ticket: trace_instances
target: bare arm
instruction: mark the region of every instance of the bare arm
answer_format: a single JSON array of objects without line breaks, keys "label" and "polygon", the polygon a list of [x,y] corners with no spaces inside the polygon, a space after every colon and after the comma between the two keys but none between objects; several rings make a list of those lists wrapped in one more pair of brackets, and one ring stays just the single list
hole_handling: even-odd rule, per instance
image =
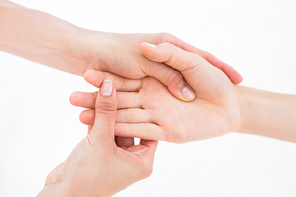
[{"label": "bare arm", "polygon": [[[116,135],[127,137],[131,137],[136,136],[141,138],[162,140],[180,143],[216,137],[231,132],[249,133],[289,141],[296,142],[296,96],[272,93],[241,86],[233,85],[222,72],[211,65],[202,58],[194,54],[185,51],[170,44],[166,43],[151,47],[144,42],[141,46],[141,50],[146,57],[154,61],[163,62],[182,72],[186,80],[191,86],[198,96],[191,102],[181,102],[172,97],[160,83],[154,79],[145,79],[141,82],[125,80],[125,84],[129,87],[135,87],[132,94],[122,93],[126,87],[120,86],[122,79],[117,76],[91,71],[85,73],[85,79],[95,86],[99,87],[101,82],[104,78],[113,80],[121,90],[119,94],[119,105],[123,110],[118,110]],[[70,100],[73,105],[81,106],[87,108],[94,109],[94,95],[85,93],[76,93],[71,96]],[[86,110],[80,114],[81,121],[85,124],[92,125],[94,117],[93,110]],[[130,85],[138,83],[142,85]],[[125,95],[129,95],[128,100]],[[141,108],[137,110],[134,108]]]},{"label": "bare arm", "polygon": [[289,141],[296,142],[296,96],[292,95],[273,93],[259,90],[245,87],[237,87],[237,94],[240,101],[241,110],[243,119],[242,127],[237,131],[241,133],[246,133],[260,135],[277,139]]},{"label": "bare arm", "polygon": [[5,0],[0,0],[0,50],[19,56],[32,61],[75,74],[82,75],[88,70],[92,70],[107,71],[125,77],[135,79],[139,79],[149,75],[156,78],[168,87],[169,91],[177,98],[181,100],[188,101],[192,100],[195,96],[191,89],[186,83],[182,75],[177,71],[164,64],[150,61],[143,56],[139,49],[140,44],[144,41],[157,44],[168,42],[180,47],[187,51],[198,54],[226,73],[233,83],[237,84],[242,81],[242,77],[232,68],[228,65],[222,62],[210,54],[194,47],[171,35],[166,33],[150,34],[118,34],[94,31],[83,29],[50,15],[39,11],[26,8]]},{"label": "bare arm", "polygon": [[[67,22],[45,13],[35,10],[29,9],[8,1],[2,0],[0,3],[0,50],[22,57],[29,60],[72,73],[82,75],[86,70],[86,65],[90,63],[84,57],[86,52],[83,46],[83,37],[80,36],[83,30]],[[85,51],[81,51],[83,47]],[[76,53],[76,57],[72,55]]]}]

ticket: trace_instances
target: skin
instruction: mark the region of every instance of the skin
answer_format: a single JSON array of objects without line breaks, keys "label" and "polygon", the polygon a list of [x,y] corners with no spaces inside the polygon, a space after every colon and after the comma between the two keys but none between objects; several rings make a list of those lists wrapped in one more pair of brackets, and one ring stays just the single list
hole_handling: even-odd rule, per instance
[{"label": "skin", "polygon": [[[171,96],[165,87],[156,79],[149,77],[139,80],[128,80],[108,73],[96,72],[87,72],[84,77],[90,83],[95,86],[100,85],[101,81],[106,78],[113,80],[118,90],[118,112],[116,120],[115,134],[119,136],[125,136],[129,137],[133,136],[145,139],[165,140],[170,142],[181,143],[211,138],[235,131],[243,133],[248,133],[265,136],[288,141],[296,142],[296,96],[272,93],[241,86],[233,85],[223,72],[210,64],[201,57],[195,54],[187,52],[173,45],[166,43],[155,46],[143,43],[141,49],[144,55],[150,60],[164,63],[180,71],[188,83],[192,88],[196,95],[195,99],[190,102],[183,102],[178,100]],[[93,110],[95,93],[88,93],[74,92],[70,98],[70,102],[74,105],[89,108],[81,113],[80,118],[81,122],[92,126],[93,121]]]},{"label": "skin", "polygon": [[209,53],[196,48],[167,33],[149,34],[119,34],[87,30],[75,26],[67,22],[45,13],[36,10],[32,10],[5,0],[0,0],[0,50],[22,57],[26,59],[81,76],[88,70],[107,71],[127,78],[136,79],[140,79],[146,76],[153,76],[167,86],[172,95],[181,100],[188,101],[192,100],[195,96],[180,73],[162,63],[151,61],[144,57],[139,48],[140,44],[145,41],[156,44],[167,42],[171,43],[183,49],[200,55],[227,74],[234,84],[242,82],[242,76],[228,65],[222,62]]},{"label": "skin", "polygon": [[[134,92],[119,92],[118,97],[118,102],[119,109],[116,122],[115,134],[119,136],[131,136],[140,137],[146,139],[156,139],[179,143],[210,138],[222,135],[236,129],[241,121],[241,116],[239,108],[239,104],[235,94],[235,87],[223,72],[210,64],[198,55],[187,52],[168,43],[163,43],[154,48],[149,47],[146,43],[140,46],[145,56],[154,61],[162,62],[179,70],[190,85],[196,94],[196,98],[190,102],[181,102],[170,95],[166,87],[157,80],[151,77],[144,78],[142,81],[138,80],[128,81],[134,85],[127,84],[127,79],[123,87],[118,86],[118,91],[126,91],[126,87],[135,87]],[[115,84],[122,84],[119,77],[102,73],[89,72],[85,74],[85,79],[94,85],[99,85],[104,76],[113,80]],[[85,95],[78,95],[81,93],[76,93],[70,97],[71,103],[82,107],[93,108],[93,95],[89,94]],[[90,125],[92,124],[92,111],[88,110],[81,114],[81,121]]]},{"label": "skin", "polygon": [[[45,186],[38,196],[83,196],[87,197],[98,196],[100,197],[111,196],[124,189],[132,184],[149,176],[152,171],[154,155],[157,145],[157,141],[141,140],[139,145],[121,146],[115,143],[114,138],[114,130],[117,107],[116,90],[111,81],[105,81],[96,97],[95,106],[95,119],[94,124],[88,135],[78,144],[66,160],[58,166],[48,175]],[[108,93],[108,87],[112,95],[106,95],[106,90]]]}]

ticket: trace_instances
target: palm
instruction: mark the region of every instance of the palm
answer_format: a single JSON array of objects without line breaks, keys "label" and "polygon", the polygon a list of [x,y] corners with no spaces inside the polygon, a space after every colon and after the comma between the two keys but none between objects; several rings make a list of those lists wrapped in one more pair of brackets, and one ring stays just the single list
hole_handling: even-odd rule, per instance
[{"label": "palm", "polygon": [[[116,136],[131,137],[137,137],[145,139],[163,140],[173,142],[184,142],[209,138],[219,136],[231,131],[234,131],[240,122],[240,112],[238,103],[235,92],[235,87],[224,73],[196,54],[187,52],[173,45],[167,43],[163,43],[154,48],[145,44],[141,44],[141,52],[150,60],[156,62],[165,64],[180,71],[189,85],[191,86],[196,96],[190,103],[177,100],[170,95],[166,87],[154,78],[149,77],[142,80],[129,80],[116,76],[99,73],[88,73],[84,78],[90,83],[99,87],[102,79],[107,78],[113,81],[118,91],[124,91],[118,94],[118,104],[119,110],[117,114],[115,132]],[[94,108],[94,102],[88,102],[85,105],[84,101],[93,100],[85,93],[79,100],[77,96],[72,97],[72,104],[79,106],[90,108]],[[87,124],[91,125],[93,119],[90,111],[82,114],[81,121]],[[127,92],[133,91],[132,94]]]},{"label": "palm", "polygon": [[[118,91],[118,105],[119,109],[117,113],[115,133],[117,136],[138,137],[144,139],[162,140],[179,143],[215,137],[222,135],[235,129],[239,121],[240,113],[235,92],[235,87],[221,71],[215,68],[211,72],[214,77],[194,74],[192,77],[187,73],[187,82],[191,85],[197,96],[192,102],[184,102],[180,101],[171,95],[166,87],[160,82],[154,78],[148,77],[141,80],[128,80],[108,73],[94,72],[86,77],[87,81],[94,85],[99,87],[99,85],[104,78],[112,79]],[[94,100],[96,93],[78,93],[71,96],[71,103],[74,105],[92,109],[81,113],[80,119],[84,124],[92,125],[94,118]],[[195,82],[198,77],[200,83]]]},{"label": "palm", "polygon": [[204,139],[224,134],[231,129],[231,117],[237,116],[236,109],[231,108],[235,105],[228,101],[231,100],[235,101],[236,98],[228,98],[232,96],[230,89],[228,96],[219,97],[219,103],[223,103],[223,106],[197,97],[193,102],[182,102],[176,99],[168,92],[167,88],[158,81],[151,77],[143,79],[142,89],[140,89],[139,94],[140,99],[143,109],[147,111],[153,123],[157,125],[166,138],[162,140],[174,142],[183,142]]}]

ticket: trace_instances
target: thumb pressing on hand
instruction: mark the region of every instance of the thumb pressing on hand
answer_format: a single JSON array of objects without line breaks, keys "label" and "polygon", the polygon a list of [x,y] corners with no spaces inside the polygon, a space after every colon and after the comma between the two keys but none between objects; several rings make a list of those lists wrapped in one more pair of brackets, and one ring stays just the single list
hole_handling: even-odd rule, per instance
[{"label": "thumb pressing on hand", "polygon": [[104,81],[97,95],[95,106],[95,119],[94,124],[89,134],[88,138],[91,145],[98,143],[102,145],[107,144],[112,144],[113,146],[114,140],[114,132],[115,122],[117,107],[116,90],[111,80],[104,80]]},{"label": "thumb pressing on hand", "polygon": [[217,98],[217,95],[221,95],[230,88],[233,86],[227,76],[219,69],[215,67],[208,62],[200,56],[196,54],[188,52],[169,43],[163,43],[158,45],[154,45],[147,43],[141,43],[141,51],[149,60],[157,62],[162,62],[171,67],[181,72],[184,77],[186,81],[193,89],[197,93],[200,98],[207,99]]}]

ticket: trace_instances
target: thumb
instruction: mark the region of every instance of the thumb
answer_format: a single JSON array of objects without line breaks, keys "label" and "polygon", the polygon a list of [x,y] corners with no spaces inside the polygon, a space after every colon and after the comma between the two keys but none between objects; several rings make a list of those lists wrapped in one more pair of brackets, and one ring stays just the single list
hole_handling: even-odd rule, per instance
[{"label": "thumb", "polygon": [[90,132],[89,133],[88,138],[91,145],[98,142],[98,143],[103,144],[109,144],[114,141],[114,132],[115,122],[117,107],[116,90],[111,80],[104,80],[104,81],[97,95],[95,106],[95,119],[94,124]]},{"label": "thumb", "polygon": [[171,93],[174,96],[179,99],[183,101],[190,101],[194,99],[195,95],[191,88],[186,82],[183,77],[181,73],[175,69],[172,68],[166,65],[161,62],[160,63],[154,62],[150,62],[148,66],[148,64],[143,64],[141,69],[145,72],[144,73],[157,79],[165,85]]},{"label": "thumb", "polygon": [[146,43],[141,43],[141,51],[149,60],[157,62],[162,62],[171,67],[181,72],[185,79],[192,88],[198,93],[200,98],[213,98],[228,89],[231,84],[227,76],[219,69],[213,66],[208,62],[198,55],[184,50],[169,43],[164,43],[157,45],[153,45]]}]

